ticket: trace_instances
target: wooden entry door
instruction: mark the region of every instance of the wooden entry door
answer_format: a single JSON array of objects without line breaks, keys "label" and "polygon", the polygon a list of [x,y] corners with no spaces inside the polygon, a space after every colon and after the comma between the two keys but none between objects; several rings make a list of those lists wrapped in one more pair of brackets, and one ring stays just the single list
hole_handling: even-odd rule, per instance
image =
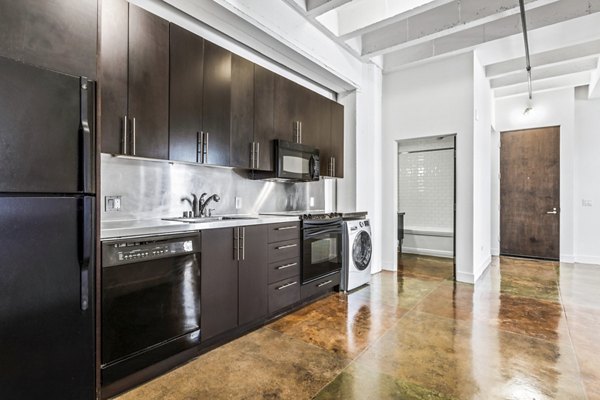
[{"label": "wooden entry door", "polygon": [[500,168],[501,173],[500,194],[501,254],[515,256],[559,260],[560,212],[560,127],[555,127],[532,129],[501,133]]}]

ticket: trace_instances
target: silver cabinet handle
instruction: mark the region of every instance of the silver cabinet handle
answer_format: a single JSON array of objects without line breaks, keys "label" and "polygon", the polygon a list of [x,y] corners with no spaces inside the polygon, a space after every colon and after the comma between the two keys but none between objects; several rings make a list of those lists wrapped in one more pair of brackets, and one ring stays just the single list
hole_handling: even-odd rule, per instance
[{"label": "silver cabinet handle", "polygon": [[297,284],[297,281],[292,282],[287,284],[285,284],[277,288],[276,290],[282,290],[289,287],[293,286]]},{"label": "silver cabinet handle", "polygon": [[197,146],[196,155],[197,161],[195,162],[202,163],[203,163],[203,132],[199,131],[201,132],[197,132]]},{"label": "silver cabinet handle", "polygon": [[205,136],[203,145],[204,149],[203,159],[203,163],[207,163],[208,161],[209,140],[209,132],[205,132],[204,134]]},{"label": "silver cabinet handle", "polygon": [[256,155],[255,157],[256,167],[254,168],[259,169],[260,167],[260,142],[256,142]]},{"label": "silver cabinet handle", "polygon": [[546,214],[558,214],[557,208],[553,208],[553,210],[551,211],[547,211]]},{"label": "silver cabinet handle", "polygon": [[132,155],[135,156],[136,154],[136,121],[135,117],[133,117],[132,122]]},{"label": "silver cabinet handle", "polygon": [[234,260],[239,260],[239,228],[234,228],[234,246],[233,244],[234,250],[234,254],[233,256]]},{"label": "silver cabinet handle", "polygon": [[128,146],[128,142],[127,138],[128,130],[128,118],[126,114],[123,118],[123,122],[122,141],[122,153],[127,156]]},{"label": "silver cabinet handle", "polygon": [[296,244],[289,244],[291,245],[287,245],[279,246],[274,249],[279,250],[290,248],[296,247],[298,245]]},{"label": "silver cabinet handle", "polygon": [[289,268],[297,265],[297,263],[292,263],[284,265],[283,265],[276,267],[276,270],[281,270]]},{"label": "silver cabinet handle", "polygon": [[289,226],[276,228],[275,230],[279,231],[284,230],[295,229],[298,227],[294,225],[295,226]]},{"label": "silver cabinet handle", "polygon": [[240,245],[242,252],[242,260],[245,260],[245,227],[242,227],[241,241],[241,245]]},{"label": "silver cabinet handle", "polygon": [[252,142],[251,144],[250,163],[250,168],[254,169],[255,167],[255,148],[256,142]]},{"label": "silver cabinet handle", "polygon": [[327,285],[333,282],[331,281],[333,280],[328,280],[328,281],[318,284],[317,287],[322,287]]},{"label": "silver cabinet handle", "polygon": [[336,161],[335,157],[332,157],[332,177],[335,177],[336,175]]}]

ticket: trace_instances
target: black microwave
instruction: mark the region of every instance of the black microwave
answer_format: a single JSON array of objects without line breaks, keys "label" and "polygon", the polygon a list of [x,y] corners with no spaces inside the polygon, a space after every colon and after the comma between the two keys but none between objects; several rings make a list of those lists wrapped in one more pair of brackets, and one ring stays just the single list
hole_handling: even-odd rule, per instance
[{"label": "black microwave", "polygon": [[274,140],[275,160],[274,171],[270,172],[258,171],[254,171],[252,175],[253,179],[260,179],[289,182],[303,182],[318,181],[320,178],[320,171],[319,150],[313,147],[283,140]]}]

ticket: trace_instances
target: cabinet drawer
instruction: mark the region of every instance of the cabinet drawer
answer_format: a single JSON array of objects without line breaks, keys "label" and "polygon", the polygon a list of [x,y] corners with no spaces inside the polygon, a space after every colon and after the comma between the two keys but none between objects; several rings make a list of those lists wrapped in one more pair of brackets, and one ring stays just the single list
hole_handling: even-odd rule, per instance
[{"label": "cabinet drawer", "polygon": [[301,286],[301,298],[304,300],[327,292],[332,290],[332,288],[340,284],[341,274],[342,273],[338,272],[337,273],[324,277]]},{"label": "cabinet drawer", "polygon": [[271,263],[294,258],[300,258],[300,241],[297,239],[291,240],[269,244],[269,263]]},{"label": "cabinet drawer", "polygon": [[285,223],[275,224],[269,225],[268,239],[269,243],[289,240],[294,239],[298,239],[300,236],[300,222],[292,222],[290,223]]},{"label": "cabinet drawer", "polygon": [[300,301],[300,276],[296,276],[291,278],[269,285],[269,313],[271,314]]},{"label": "cabinet drawer", "polygon": [[293,258],[269,264],[268,269],[268,282],[271,283],[276,282],[296,276],[300,275],[300,258]]}]

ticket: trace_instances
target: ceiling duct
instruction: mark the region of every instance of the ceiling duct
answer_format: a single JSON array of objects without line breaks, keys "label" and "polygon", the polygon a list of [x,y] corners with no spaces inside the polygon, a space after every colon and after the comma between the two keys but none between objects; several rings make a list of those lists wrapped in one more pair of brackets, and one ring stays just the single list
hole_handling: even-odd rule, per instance
[{"label": "ceiling duct", "polygon": [[519,0],[520,7],[520,11],[522,26],[524,41],[526,60],[526,67],[528,82],[528,88],[529,98],[531,101],[533,92],[532,87],[532,76],[530,58],[530,54],[529,47],[527,26],[526,19],[526,13],[525,9],[524,0]]}]

